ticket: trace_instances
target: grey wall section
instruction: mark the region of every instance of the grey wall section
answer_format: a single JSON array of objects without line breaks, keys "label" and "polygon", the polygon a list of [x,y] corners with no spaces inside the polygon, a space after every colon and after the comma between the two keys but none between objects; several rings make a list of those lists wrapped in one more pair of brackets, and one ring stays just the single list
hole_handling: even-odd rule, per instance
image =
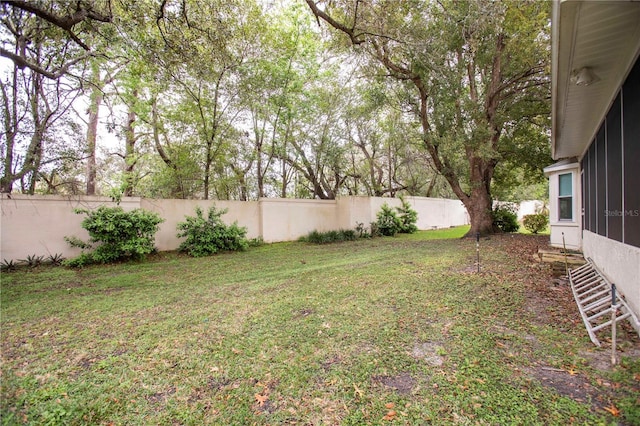
[{"label": "grey wall section", "polygon": [[[126,210],[141,208],[158,213],[164,220],[156,236],[156,247],[163,252],[177,249],[181,241],[177,236],[177,224],[185,220],[185,216],[193,216],[197,205],[206,213],[210,206],[229,211],[221,218],[228,223],[236,222],[247,229],[247,238],[262,237],[265,242],[292,241],[314,230],[323,231],[355,228],[359,222],[367,226],[376,219],[376,214],[384,203],[394,206],[400,206],[400,200],[388,198],[358,197],[344,197],[334,200],[261,199],[256,201],[166,200],[144,199],[134,197],[123,199],[119,206]],[[85,215],[74,214],[74,210],[79,208],[94,209],[101,205],[116,206],[108,197],[97,197],[29,196],[18,194],[0,194],[0,260],[16,260],[23,259],[30,255],[45,256],[60,254],[68,258],[80,255],[80,250],[69,246],[64,240],[64,236],[75,236],[84,240],[88,240],[88,233],[80,226]],[[469,224],[468,214],[460,201],[434,198],[406,197],[408,201],[418,213],[418,228],[424,230]]]}]

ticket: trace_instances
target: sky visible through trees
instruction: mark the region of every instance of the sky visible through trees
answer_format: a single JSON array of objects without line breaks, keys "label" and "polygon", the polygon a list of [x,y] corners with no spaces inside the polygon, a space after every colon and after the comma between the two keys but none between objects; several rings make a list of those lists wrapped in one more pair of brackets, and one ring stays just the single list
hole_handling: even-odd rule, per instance
[{"label": "sky visible through trees", "polygon": [[397,196],[403,194],[460,198],[479,222],[492,199],[544,198],[542,168],[549,163],[549,5],[545,2],[370,1],[104,0],[90,2],[1,0],[0,56],[2,91],[1,184],[3,192],[122,195],[153,197],[249,200],[263,197],[334,198],[341,195]]}]

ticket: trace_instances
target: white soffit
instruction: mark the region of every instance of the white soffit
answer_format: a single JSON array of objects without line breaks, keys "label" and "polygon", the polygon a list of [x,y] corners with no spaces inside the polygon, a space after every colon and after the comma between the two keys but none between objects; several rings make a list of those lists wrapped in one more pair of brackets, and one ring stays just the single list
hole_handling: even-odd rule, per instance
[{"label": "white soffit", "polygon": [[[640,1],[615,1],[611,0],[591,1],[562,0],[554,2],[552,53],[552,120],[553,124],[552,139],[552,154],[555,159],[570,157],[581,157],[593,138],[621,85],[638,55],[640,48]],[[571,73],[584,67],[589,67],[599,79],[590,85],[576,85],[571,80]]]}]

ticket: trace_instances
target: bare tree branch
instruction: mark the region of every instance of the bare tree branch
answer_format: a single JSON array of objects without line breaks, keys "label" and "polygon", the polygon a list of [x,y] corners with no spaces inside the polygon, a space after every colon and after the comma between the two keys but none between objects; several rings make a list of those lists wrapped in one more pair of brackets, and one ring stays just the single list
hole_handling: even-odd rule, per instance
[{"label": "bare tree branch", "polygon": [[64,65],[54,70],[48,70],[36,64],[32,63],[22,56],[15,54],[1,47],[0,48],[0,56],[5,57],[13,61],[18,67],[22,69],[26,67],[39,74],[43,75],[43,76],[53,80],[59,79],[60,77],[68,72],[69,68],[77,63],[94,55],[92,52],[88,52],[68,62]]},{"label": "bare tree branch", "polygon": [[83,8],[81,2],[77,2],[77,9],[73,14],[65,16],[58,16],[45,10],[41,7],[29,1],[15,0],[0,0],[0,4],[4,4],[33,14],[69,32],[70,32],[73,26],[87,19],[94,20],[101,22],[111,22],[113,16],[102,14],[90,8]]},{"label": "bare tree branch", "polygon": [[317,4],[312,0],[305,0],[318,20],[320,18],[336,29],[341,31],[347,35],[348,35],[351,41],[354,45],[358,45],[363,43],[366,41],[363,37],[364,34],[355,32],[355,25],[356,27],[355,19],[352,27],[350,28],[332,18],[332,17],[323,11],[318,8]]},{"label": "bare tree branch", "polygon": [[95,21],[109,23],[113,20],[109,4],[109,10],[106,14],[95,10],[91,2],[87,3],[80,1],[75,2],[75,11],[65,15],[59,15],[49,11],[46,7],[36,2],[23,0],[0,0],[0,5],[31,14],[48,23],[65,31],[70,39],[88,53],[75,58],[64,65],[53,70],[49,70],[45,64],[34,63],[27,58],[25,48],[31,36],[20,33],[9,19],[3,19],[3,24],[16,38],[16,46],[15,53],[0,47],[0,56],[10,59],[21,69],[26,67],[50,79],[59,79],[62,75],[67,74],[70,67],[87,58],[92,56],[91,48],[72,30],[74,26],[84,21]]}]

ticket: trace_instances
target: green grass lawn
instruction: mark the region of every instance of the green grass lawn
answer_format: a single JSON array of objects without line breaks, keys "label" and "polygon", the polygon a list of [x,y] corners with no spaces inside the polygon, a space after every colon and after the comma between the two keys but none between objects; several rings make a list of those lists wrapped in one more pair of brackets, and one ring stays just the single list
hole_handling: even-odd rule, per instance
[{"label": "green grass lawn", "polygon": [[532,261],[531,254],[549,238],[529,235],[504,235],[481,240],[482,273],[475,272],[476,241],[459,239],[466,227],[321,246],[297,242],[266,245],[243,252],[196,259],[164,252],[145,262],[71,269],[40,267],[2,274],[1,313],[2,326],[1,407],[2,424],[127,425],[166,424],[264,425],[461,424],[499,425],[640,424],[639,393],[640,366],[638,338],[624,328],[619,329],[622,364],[608,367],[609,350],[595,348],[586,334],[568,288],[552,284],[547,268]]},{"label": "green grass lawn", "polygon": [[[532,235],[532,233],[528,230],[521,224],[520,225],[518,232],[527,235]],[[551,232],[550,226],[547,226],[544,230],[538,233],[538,235],[545,235],[548,237],[550,236],[550,232]]]}]

